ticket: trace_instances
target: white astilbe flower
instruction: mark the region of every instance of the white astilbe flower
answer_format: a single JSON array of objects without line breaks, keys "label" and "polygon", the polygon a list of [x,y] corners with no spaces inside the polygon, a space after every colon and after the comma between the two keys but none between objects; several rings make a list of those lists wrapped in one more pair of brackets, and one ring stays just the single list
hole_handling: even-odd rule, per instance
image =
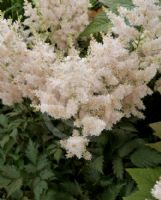
[{"label": "white astilbe flower", "polygon": [[81,33],[88,24],[89,23],[88,14],[88,0],[54,0],[39,0],[36,7],[32,8],[31,4],[26,1],[25,4],[25,14],[27,18],[24,23],[26,25],[31,28],[33,35],[36,31],[43,32],[46,36],[45,31],[48,32],[48,38],[52,43],[57,44],[58,48],[62,50],[66,49],[70,39],[71,39],[75,42],[80,33]]},{"label": "white astilbe flower", "polygon": [[101,87],[98,82],[94,75],[94,71],[87,67],[87,62],[83,59],[81,59],[77,56],[73,57],[69,56],[62,62],[58,62],[53,65],[53,69],[50,77],[47,81],[46,85],[45,90],[40,90],[36,92],[39,97],[40,101],[40,109],[42,112],[46,112],[55,118],[63,118],[68,119],[76,115],[81,105],[89,101],[90,96],[91,96],[93,91],[98,92]]},{"label": "white astilbe flower", "polygon": [[99,136],[104,129],[105,129],[106,125],[106,123],[102,120],[101,120],[98,118],[89,116],[85,116],[82,120],[81,122],[83,126],[83,135],[86,136]]},{"label": "white astilbe flower", "polygon": [[158,180],[152,189],[151,192],[152,196],[158,200],[161,200],[161,176],[159,180],[159,182]]},{"label": "white astilbe flower", "polygon": [[[129,54],[128,50],[125,49],[123,44],[118,39],[114,39],[109,36],[104,36],[103,44],[99,44],[96,42],[91,43],[91,51],[89,57],[88,55],[88,60],[91,66],[97,70],[98,70],[98,79],[102,80],[102,84],[104,84],[104,88],[101,89],[104,94],[110,93],[110,101],[105,103],[106,110],[104,107],[104,116],[102,116],[107,125],[111,124],[110,127],[114,124],[124,116],[128,116],[128,117],[132,114],[136,116],[141,117],[141,113],[138,111],[144,108],[143,104],[141,100],[146,95],[151,93],[150,89],[148,88],[147,83],[153,78],[156,73],[157,66],[154,65],[152,69],[150,65],[145,68],[141,69],[142,62],[139,62],[139,58],[140,58],[138,54],[134,52]],[[94,110],[96,110],[99,103],[94,106]],[[102,59],[97,59],[97,56],[101,58]],[[146,73],[150,71],[150,74]],[[101,105],[103,108],[103,103]]]},{"label": "white astilbe flower", "polygon": [[[135,6],[132,10],[130,10],[121,7],[119,10],[120,16],[117,16],[113,14],[109,14],[110,19],[111,18],[114,25],[113,30],[117,35],[118,33],[118,39],[122,41],[125,44],[130,41],[132,43],[134,50],[136,47],[139,57],[142,62],[140,67],[144,69],[147,65],[152,67],[148,69],[144,76],[148,79],[150,80],[155,72],[156,69],[158,68],[161,73],[161,18],[160,20],[161,12],[161,8],[159,5],[159,1],[155,0],[134,0],[133,2]],[[126,23],[121,19],[126,18],[130,24],[130,32],[126,31],[127,27]],[[161,81],[159,79],[156,86],[156,90],[160,91],[160,85]],[[136,35],[134,28],[132,27],[140,27],[141,32],[140,30]],[[118,22],[119,18],[122,22],[122,28],[119,27],[121,26]],[[129,36],[125,37],[125,34],[129,34]],[[130,33],[131,30],[131,35]],[[149,73],[149,78],[148,76]]]},{"label": "white astilbe flower", "polygon": [[83,159],[90,160],[91,158],[91,154],[87,151],[86,147],[88,144],[89,140],[86,138],[82,136],[78,136],[80,135],[78,133],[74,133],[73,136],[72,136],[65,140],[63,140],[60,142],[62,147],[66,149],[67,153],[67,157],[69,158],[75,156],[76,156],[80,159],[81,158],[85,158]]},{"label": "white astilbe flower", "polygon": [[56,57],[54,53],[52,48],[50,48],[47,44],[39,42],[32,49],[28,49],[26,44],[20,36],[15,30],[17,24],[11,25],[10,21],[0,19],[0,28],[1,26],[0,35],[0,73],[1,71],[0,80],[0,97],[5,105],[10,105],[22,101],[23,96],[33,100],[37,99],[35,92],[38,88],[44,87],[47,77],[50,73],[50,69],[49,64],[54,63]]},{"label": "white astilbe flower", "polygon": [[7,105],[11,105],[18,102],[22,101],[22,92],[17,85],[14,80],[16,74],[17,75],[18,74],[22,63],[26,62],[26,53],[27,51],[25,43],[24,43],[19,39],[17,35],[13,30],[14,27],[11,26],[11,22],[7,20],[0,18],[0,99],[1,97],[3,103]]},{"label": "white astilbe flower", "polygon": [[21,67],[21,73],[18,74],[16,78],[17,84],[20,86],[23,93],[23,97],[27,97],[31,99],[31,100],[35,100],[36,95],[36,91],[41,88],[43,89],[45,84],[46,84],[47,79],[50,75],[51,71],[51,64],[53,64],[54,63],[56,58],[55,53],[54,53],[52,48],[46,44],[44,43],[38,42],[31,51],[28,51],[27,62],[23,63]]},{"label": "white astilbe flower", "polygon": [[[0,97],[4,104],[11,105],[22,100],[25,97],[29,98],[34,106],[44,112],[56,119],[72,119],[74,123],[75,128],[79,129],[79,133],[61,141],[62,147],[67,150],[67,157],[77,156],[79,158],[91,159],[91,155],[86,148],[89,142],[91,136],[99,136],[104,129],[109,130],[119,121],[124,117],[136,116],[140,118],[144,118],[142,111],[145,107],[142,100],[145,96],[153,93],[148,86],[148,84],[156,74],[158,69],[161,73],[161,35],[160,8],[155,0],[134,0],[135,7],[131,10],[120,8],[118,16],[113,13],[108,13],[113,25],[112,32],[102,36],[103,40],[101,44],[92,39],[86,58],[81,58],[75,48],[68,52],[68,56],[58,59],[56,55],[56,51],[53,47],[53,42],[51,45],[44,42],[42,34],[49,28],[49,40],[57,43],[58,47],[66,49],[68,36],[72,34],[74,41],[87,22],[86,17],[87,12],[86,1],[65,0],[61,1],[40,1],[38,5],[34,8],[26,2],[25,6],[25,11],[27,18],[25,30],[17,25],[3,19],[0,19]],[[159,80],[156,86],[159,90],[161,82]],[[31,39],[26,38],[30,32]]]}]

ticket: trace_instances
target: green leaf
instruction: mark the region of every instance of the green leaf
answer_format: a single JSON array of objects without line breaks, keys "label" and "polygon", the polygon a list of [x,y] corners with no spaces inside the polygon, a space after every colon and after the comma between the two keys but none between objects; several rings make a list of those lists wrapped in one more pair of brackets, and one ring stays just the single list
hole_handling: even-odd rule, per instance
[{"label": "green leaf", "polygon": [[34,183],[33,187],[34,185],[33,191],[34,189],[35,200],[39,200],[42,198],[40,198],[42,194],[42,193],[48,189],[48,185],[46,181],[41,180],[40,178],[36,178],[34,182]]},{"label": "green leaf", "polygon": [[88,37],[92,34],[93,34],[101,32],[107,32],[111,26],[110,21],[107,17],[105,12],[101,12],[103,13],[99,13],[94,19],[87,27],[84,31],[84,32],[80,34],[80,37]]},{"label": "green leaf", "polygon": [[[153,134],[161,139],[161,122],[158,122],[150,124],[150,126],[154,131],[154,133]],[[161,141],[155,143],[149,144],[146,145],[149,146],[154,149],[158,151],[159,152],[161,152]]]},{"label": "green leaf", "polygon": [[58,162],[59,162],[63,154],[63,153],[62,149],[57,149],[54,154],[54,159]]},{"label": "green leaf", "polygon": [[93,169],[100,173],[103,173],[103,163],[104,161],[103,156],[99,156],[101,157],[97,157],[91,164],[92,169]]},{"label": "green leaf", "polygon": [[10,137],[9,135],[5,135],[0,141],[0,146],[3,148],[8,141],[9,141]]},{"label": "green leaf", "polygon": [[82,194],[82,192],[81,188],[77,182],[63,182],[65,183],[61,183],[61,185],[66,192],[72,195],[78,196],[78,195]]},{"label": "green leaf", "polygon": [[29,165],[25,165],[25,167],[24,167],[26,172],[29,173],[31,173],[32,174],[37,172],[37,168],[32,164],[27,164]]},{"label": "green leaf", "polygon": [[104,192],[101,196],[101,200],[116,200],[117,196],[119,195],[120,191],[124,185],[123,184],[119,184],[117,185],[113,185],[109,187],[107,191]]},{"label": "green leaf", "polygon": [[151,144],[146,144],[149,146],[152,148],[153,148],[159,152],[161,153],[161,141],[159,142],[158,142]]},{"label": "green leaf", "polygon": [[8,184],[12,181],[11,180],[2,176],[0,176],[0,188],[4,188],[8,185],[10,185]]},{"label": "green leaf", "polygon": [[90,4],[92,5],[92,8],[99,8],[100,6],[100,2],[97,0],[90,0]]},{"label": "green leaf", "polygon": [[18,179],[20,177],[20,173],[16,167],[12,165],[11,166],[9,165],[4,165],[4,166],[0,168],[0,173],[1,175],[10,179]]},{"label": "green leaf", "polygon": [[139,190],[131,195],[132,196],[125,197],[122,199],[127,200],[144,200],[142,199],[154,200],[154,199],[151,195],[151,190],[156,182],[160,176],[161,172],[161,168],[157,168],[153,169],[149,168],[144,169],[140,169],[136,168],[137,169],[127,169],[127,171],[132,177],[137,184]]},{"label": "green leaf", "polygon": [[102,0],[99,2],[101,2],[111,10],[114,11],[116,11],[118,7],[122,6],[123,7],[132,8],[133,7],[132,0]]},{"label": "green leaf", "polygon": [[42,155],[40,155],[38,159],[37,165],[37,169],[40,170],[41,170],[48,166],[49,164],[49,162],[46,155],[44,154]]},{"label": "green leaf", "polygon": [[42,200],[44,199],[45,200],[54,200],[54,197],[56,192],[53,190],[49,190],[42,198]]},{"label": "green leaf", "polygon": [[146,147],[142,148],[141,148],[136,151],[132,154],[130,158],[132,162],[135,166],[142,167],[150,167],[155,166],[161,163],[161,154],[154,150],[150,148]]},{"label": "green leaf", "polygon": [[50,170],[52,169],[46,169],[42,171],[41,170],[40,176],[42,180],[44,180],[53,179],[54,175],[54,173]]},{"label": "green leaf", "polygon": [[15,130],[14,128],[10,135],[12,138],[16,140],[17,134],[18,136],[18,131],[16,127]]},{"label": "green leaf", "polygon": [[37,163],[38,151],[33,142],[31,141],[33,140],[29,140],[29,141],[26,151],[26,155],[29,160],[34,164],[36,164]]},{"label": "green leaf", "polygon": [[28,197],[23,197],[22,200],[29,200]]},{"label": "green leaf", "polygon": [[10,185],[9,184],[7,188],[8,196],[8,197],[12,195],[14,193],[20,189],[23,183],[23,182],[22,178],[18,178],[20,179],[14,180]]},{"label": "green leaf", "polygon": [[123,162],[121,158],[118,157],[114,159],[112,163],[113,165],[113,171],[116,176],[118,179],[122,179],[123,177],[124,169]]},{"label": "green leaf", "polygon": [[161,139],[161,122],[158,122],[150,124],[150,126],[155,132],[153,134]]},{"label": "green leaf", "polygon": [[139,138],[131,140],[124,144],[123,145],[123,146],[118,149],[118,152],[119,156],[123,158],[124,157],[128,155],[132,152],[137,148],[140,146],[142,146],[144,143],[145,142],[141,139],[137,139]]},{"label": "green leaf", "polygon": [[1,114],[0,115],[0,125],[4,127],[6,127],[8,124],[8,119],[5,115]]}]

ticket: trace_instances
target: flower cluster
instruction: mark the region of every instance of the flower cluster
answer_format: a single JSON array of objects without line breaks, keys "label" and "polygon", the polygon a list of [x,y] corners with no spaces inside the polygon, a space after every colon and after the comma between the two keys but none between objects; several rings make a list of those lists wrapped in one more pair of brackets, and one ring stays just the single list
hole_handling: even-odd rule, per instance
[{"label": "flower cluster", "polygon": [[[103,39],[102,44],[92,39],[86,58],[81,58],[78,51],[74,48],[69,52],[67,56],[60,60],[56,54],[56,50],[38,37],[29,49],[26,43],[26,37],[23,38],[22,28],[15,28],[17,25],[12,25],[7,21],[1,18],[0,27],[0,49],[4,49],[0,54],[0,68],[2,76],[0,76],[0,97],[4,103],[9,105],[21,101],[23,97],[30,98],[34,106],[40,109],[41,112],[45,112],[56,119],[73,119],[75,128],[72,136],[66,139],[61,141],[61,145],[67,152],[67,157],[77,156],[79,158],[91,159],[91,155],[86,148],[89,142],[90,136],[99,136],[104,129],[109,130],[123,117],[136,116],[140,118],[144,117],[141,111],[144,107],[142,99],[147,95],[153,93],[148,86],[149,81],[156,75],[158,69],[161,70],[161,51],[158,49],[161,44],[161,35],[160,8],[155,0],[134,0],[134,9],[130,10],[123,8],[119,8],[119,15],[110,12],[106,13],[113,23],[113,29],[106,35],[102,35]],[[27,3],[26,16],[28,16],[26,23],[32,33],[36,32],[39,34],[40,30],[38,24],[32,25],[34,21],[41,24],[46,24],[41,28],[46,27],[51,28],[51,32],[50,39],[55,41],[60,49],[67,45],[67,35],[72,34],[76,36],[86,24],[87,2],[71,0],[67,3],[66,1],[39,1],[41,15]],[[78,18],[82,16],[81,20]],[[34,28],[34,31],[30,29]]]},{"label": "flower cluster", "polygon": [[0,97],[3,103],[7,105],[11,105],[18,102],[22,102],[23,97],[31,98],[30,99],[37,102],[37,98],[35,93],[37,89],[39,89],[44,86],[45,83],[50,72],[51,63],[55,62],[56,57],[53,50],[50,46],[45,43],[38,41],[32,49],[29,49],[19,34],[19,25],[15,23],[16,24],[11,24],[11,22],[0,18],[0,25],[1,28],[0,33],[0,73],[1,71],[0,78]]},{"label": "flower cluster", "polygon": [[26,1],[25,4],[25,14],[27,18],[24,23],[24,24],[28,26],[32,29],[32,33],[39,30],[40,32],[44,32],[44,30],[48,30],[48,39],[53,43],[57,45],[59,49],[63,50],[66,49],[69,41],[71,39],[75,42],[80,33],[81,33],[88,24],[89,23],[88,14],[88,0],[53,0],[39,0],[39,2],[34,9],[31,4],[32,3],[30,3]]},{"label": "flower cluster", "polygon": [[161,200],[161,176],[159,180],[159,182],[158,180],[151,191],[152,196],[158,200]]}]

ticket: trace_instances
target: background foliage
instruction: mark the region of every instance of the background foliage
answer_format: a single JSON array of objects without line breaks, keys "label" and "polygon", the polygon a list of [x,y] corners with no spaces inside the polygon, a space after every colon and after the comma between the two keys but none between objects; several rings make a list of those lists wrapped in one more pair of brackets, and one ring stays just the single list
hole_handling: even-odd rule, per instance
[{"label": "background foliage", "polygon": [[[28,105],[31,103],[26,100],[23,104],[18,104],[13,107],[0,106],[0,200],[96,200],[137,200],[143,200],[146,198],[153,200],[150,194],[150,189],[161,174],[161,123],[150,124],[157,121],[161,121],[161,108],[160,104],[161,98],[159,94],[155,93],[154,95],[145,99],[146,108],[145,112],[146,120],[138,120],[134,118],[128,119],[123,119],[120,123],[116,125],[112,131],[105,131],[99,138],[94,138],[89,147],[93,156],[92,161],[79,160],[75,158],[69,159],[65,159],[65,152],[61,149],[58,142],[63,133],[70,134],[72,130],[71,123],[52,119],[35,111]],[[101,37],[98,32],[107,32],[110,27],[110,24],[101,8],[103,6],[116,12],[118,6],[121,5],[131,7],[132,5],[130,0],[123,1],[119,0],[112,1],[108,0],[103,0],[99,2],[95,0],[91,0],[92,6],[92,22],[79,37],[79,44],[82,50],[83,55],[91,35],[94,34],[99,40]],[[0,0],[0,9],[5,12],[5,17],[15,20],[23,14],[23,0]],[[150,176],[150,179],[145,178]]]}]

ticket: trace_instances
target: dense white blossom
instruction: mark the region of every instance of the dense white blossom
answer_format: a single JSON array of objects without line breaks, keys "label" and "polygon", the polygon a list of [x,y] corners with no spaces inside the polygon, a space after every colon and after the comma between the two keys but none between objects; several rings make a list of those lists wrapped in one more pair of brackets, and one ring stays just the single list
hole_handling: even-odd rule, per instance
[{"label": "dense white blossom", "polygon": [[91,154],[87,151],[86,147],[88,144],[89,140],[87,138],[80,136],[79,135],[75,130],[73,136],[69,137],[67,140],[63,140],[60,142],[62,147],[66,149],[67,153],[67,157],[69,158],[75,156],[77,156],[79,159],[83,157],[84,159],[89,160],[91,159]]},{"label": "dense white blossom", "polygon": [[[11,105],[17,102],[21,102],[25,97],[31,99],[33,105],[42,112],[45,112],[56,119],[72,119],[74,123],[75,128],[79,130],[79,135],[78,133],[61,141],[61,145],[67,152],[68,157],[76,156],[79,158],[91,159],[91,156],[86,147],[90,141],[90,136],[99,136],[104,129],[109,130],[123,117],[138,116],[136,117],[143,118],[142,110],[145,108],[142,99],[147,95],[152,93],[148,85],[158,71],[161,71],[161,34],[160,7],[155,0],[135,0],[133,4],[137,5],[131,10],[123,8],[119,8],[119,16],[111,12],[107,13],[113,24],[112,30],[107,35],[103,35],[103,40],[101,44],[93,39],[90,44],[87,56],[83,58],[79,57],[79,52],[73,48],[66,57],[61,57],[53,47],[53,43],[51,45],[46,43],[44,37],[49,37],[49,39],[58,45],[59,49],[66,48],[68,41],[68,36],[72,34],[74,41],[87,23],[87,0],[77,1],[73,0],[67,1],[53,1],[49,0],[45,1],[40,0],[34,9],[29,2],[25,2],[25,14],[27,18],[22,26],[0,18],[0,97],[4,104]],[[158,80],[156,87],[160,90],[161,81]],[[49,27],[51,31],[46,31]],[[24,25],[28,27],[23,29]]]},{"label": "dense white blossom", "polygon": [[151,191],[153,198],[154,196],[157,200],[161,200],[161,176],[160,178],[156,183],[152,189]]},{"label": "dense white blossom", "polygon": [[[1,17],[0,22],[0,28],[1,26],[0,35],[0,73],[1,71],[0,78],[0,97],[4,104],[10,105],[22,101],[22,97],[27,97],[34,101],[37,99],[35,91],[43,87],[50,73],[50,64],[55,62],[56,57],[52,47],[51,47],[45,43],[38,41],[32,49],[28,49],[26,44],[18,33],[18,26],[15,24],[11,25],[10,21],[4,20]],[[16,33],[15,28],[17,31]]]},{"label": "dense white blossom", "polygon": [[35,34],[36,30],[44,34],[44,30],[48,30],[48,34],[45,34],[52,43],[57,44],[58,47],[62,50],[66,49],[68,44],[71,39],[72,39],[74,43],[79,35],[89,23],[88,14],[88,0],[39,0],[35,8],[32,8],[31,3],[25,1],[25,14],[27,18],[24,23],[26,25],[30,27],[32,33]]}]

